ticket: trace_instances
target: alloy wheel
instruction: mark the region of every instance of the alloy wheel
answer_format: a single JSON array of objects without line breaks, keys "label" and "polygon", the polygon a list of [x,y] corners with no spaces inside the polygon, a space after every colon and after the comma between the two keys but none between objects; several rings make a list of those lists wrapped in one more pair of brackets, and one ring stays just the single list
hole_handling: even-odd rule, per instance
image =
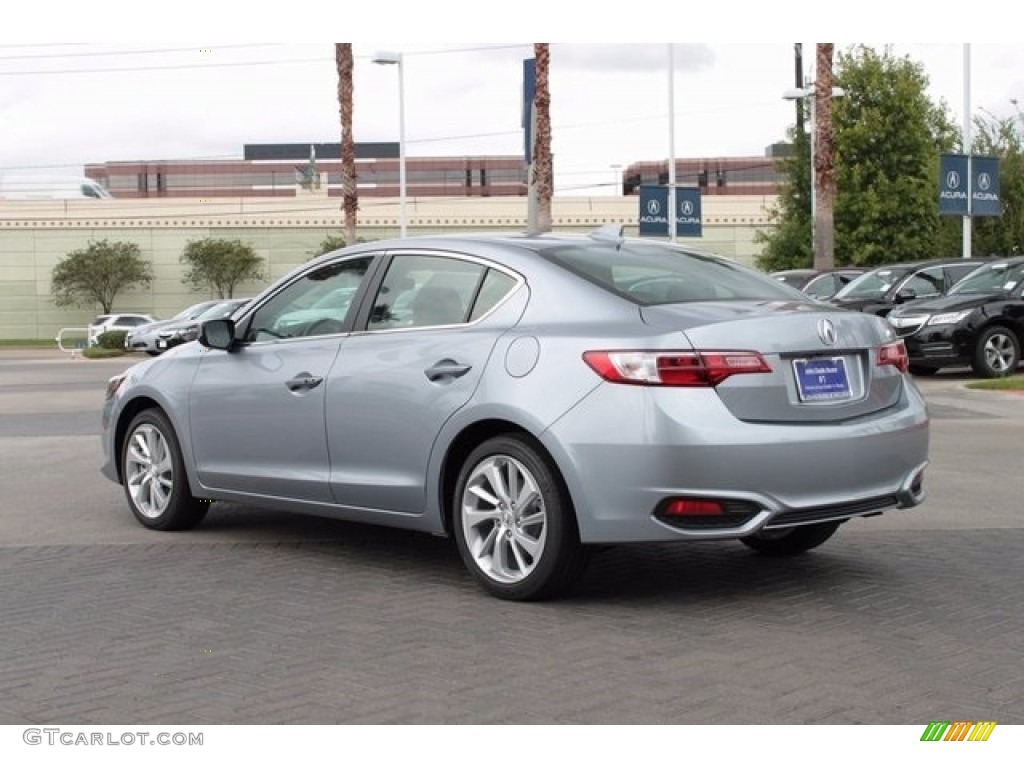
[{"label": "alloy wheel", "polygon": [[158,518],[167,510],[173,489],[173,461],[166,438],[154,425],[146,423],[138,426],[128,439],[125,461],[125,480],[132,502],[142,516],[152,519]]},{"label": "alloy wheel", "polygon": [[990,336],[984,344],[984,354],[986,362],[990,369],[998,373],[1009,372],[1016,359],[1016,350],[1012,339],[1001,333],[997,333]]},{"label": "alloy wheel", "polygon": [[487,458],[475,466],[467,479],[461,499],[463,532],[468,549],[476,565],[490,578],[505,584],[515,584],[528,577],[540,561],[544,551],[548,528],[548,512],[536,479],[521,462],[507,455],[495,455]]}]

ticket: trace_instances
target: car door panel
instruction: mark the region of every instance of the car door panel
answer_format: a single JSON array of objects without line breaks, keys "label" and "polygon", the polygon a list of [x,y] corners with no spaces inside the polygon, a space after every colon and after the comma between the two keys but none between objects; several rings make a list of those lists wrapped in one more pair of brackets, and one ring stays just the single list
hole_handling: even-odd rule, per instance
[{"label": "car door panel", "polygon": [[232,353],[212,351],[204,355],[191,390],[190,420],[194,455],[199,479],[207,488],[308,501],[328,502],[332,499],[328,486],[329,467],[324,419],[325,388],[322,384],[344,339],[330,336],[312,339],[299,339],[287,343],[250,345]]}]

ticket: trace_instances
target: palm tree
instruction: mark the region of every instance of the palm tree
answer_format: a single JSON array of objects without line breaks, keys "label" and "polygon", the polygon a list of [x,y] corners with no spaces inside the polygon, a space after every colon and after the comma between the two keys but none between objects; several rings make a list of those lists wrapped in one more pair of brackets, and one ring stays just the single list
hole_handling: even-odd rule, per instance
[{"label": "palm tree", "polygon": [[816,71],[814,100],[815,115],[813,128],[815,132],[814,183],[817,189],[814,228],[815,236],[813,246],[815,269],[828,269],[834,267],[834,236],[833,215],[835,192],[834,151],[832,111],[833,73],[833,44],[816,44]]},{"label": "palm tree", "polygon": [[355,166],[355,155],[352,131],[353,96],[353,56],[351,43],[335,43],[336,66],[338,75],[338,95],[341,124],[341,149],[343,204],[346,242],[350,245],[356,242],[356,228],[358,201]]},{"label": "palm tree", "polygon": [[533,165],[534,182],[537,192],[537,228],[539,232],[549,232],[552,227],[551,202],[553,191],[551,147],[550,97],[548,74],[549,70],[549,44],[534,43],[534,51],[536,71],[535,94],[536,134],[534,138]]}]

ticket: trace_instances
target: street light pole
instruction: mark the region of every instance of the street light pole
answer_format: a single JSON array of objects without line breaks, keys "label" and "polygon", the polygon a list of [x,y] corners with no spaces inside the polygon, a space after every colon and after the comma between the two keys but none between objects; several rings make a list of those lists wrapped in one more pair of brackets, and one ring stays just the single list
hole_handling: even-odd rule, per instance
[{"label": "street light pole", "polygon": [[395,64],[398,68],[399,96],[399,196],[400,218],[400,236],[404,238],[407,233],[407,216],[406,205],[407,197],[406,182],[405,135],[403,55],[399,52],[377,52],[373,57],[372,61],[376,64],[389,65]]},{"label": "street light pole", "polygon": [[621,193],[621,176],[620,171],[623,165],[619,164],[611,164],[610,167],[613,173],[613,177],[612,196],[619,196]]},{"label": "street light pole", "polygon": [[[810,82],[801,88],[787,89],[783,94],[783,98],[787,100],[809,100],[810,104],[809,115],[810,171],[811,175],[810,192],[810,214],[812,255],[815,247],[817,176],[815,172],[815,164],[816,104],[814,83]],[[845,96],[846,90],[837,86],[832,88],[830,97],[835,98]]]},{"label": "street light pole", "polygon": [[668,43],[668,84],[669,90],[668,97],[669,117],[668,121],[669,137],[668,198],[668,223],[670,242],[674,244],[677,242],[676,181],[675,134],[675,117],[674,102],[675,98],[674,77],[674,44]]},{"label": "street light pole", "polygon": [[970,112],[971,108],[970,83],[970,43],[964,43],[963,48],[963,116],[964,152],[967,156],[967,178],[966,189],[968,201],[967,213],[962,220],[962,258],[970,258],[972,254],[972,223],[973,195],[972,186],[973,180],[972,157],[972,141]]}]

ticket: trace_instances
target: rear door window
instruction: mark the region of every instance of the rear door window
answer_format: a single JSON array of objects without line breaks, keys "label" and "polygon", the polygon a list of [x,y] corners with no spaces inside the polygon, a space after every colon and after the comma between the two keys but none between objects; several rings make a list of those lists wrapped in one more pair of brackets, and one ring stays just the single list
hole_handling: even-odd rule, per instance
[{"label": "rear door window", "polygon": [[448,256],[400,254],[393,258],[372,305],[367,330],[380,330],[455,325],[467,322],[470,316],[470,310],[479,292],[488,268],[480,263]]}]

